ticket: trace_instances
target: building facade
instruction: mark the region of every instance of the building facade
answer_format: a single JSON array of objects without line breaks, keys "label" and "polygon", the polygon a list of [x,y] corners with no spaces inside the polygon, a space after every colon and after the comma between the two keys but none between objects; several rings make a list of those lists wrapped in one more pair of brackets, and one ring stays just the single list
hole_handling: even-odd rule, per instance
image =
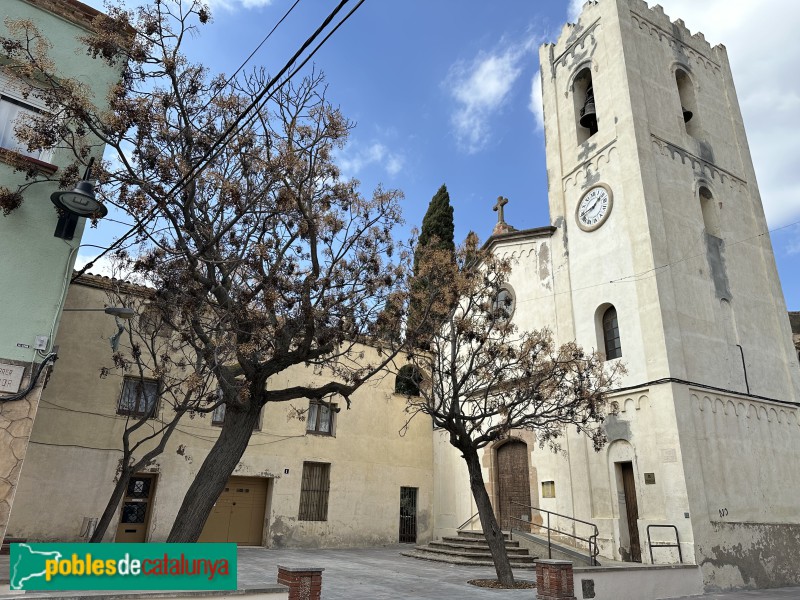
[{"label": "building facade", "polygon": [[[16,77],[12,63],[5,61],[0,67],[0,185],[4,192],[14,192],[27,183],[26,172],[41,180],[24,189],[22,205],[8,215],[0,215],[0,279],[4,282],[0,295],[0,394],[0,538],[4,534],[8,519],[47,368],[54,357],[53,347],[61,311],[86,219],[80,218],[71,240],[53,237],[59,218],[49,196],[59,189],[60,172],[73,161],[69,150],[57,148],[31,152],[17,140],[14,128],[26,115],[46,110],[44,103],[32,92],[36,84]],[[31,23],[50,43],[49,56],[58,72],[85,85],[91,100],[101,106],[109,89],[119,76],[119,71],[88,56],[79,39],[91,31],[92,22],[99,12],[77,1],[57,2],[46,0],[16,0],[3,3],[4,23],[0,25],[1,37],[23,40],[24,31],[15,24]],[[95,147],[95,158],[102,156],[102,144]]]},{"label": "building facade", "polygon": [[[272,404],[263,409],[259,426],[208,521],[200,541],[230,541],[245,545],[276,547],[332,547],[373,546],[398,543],[403,535],[408,542],[429,540],[432,532],[432,441],[430,420],[415,419],[406,430],[405,396],[394,393],[395,377],[386,373],[363,385],[352,397],[352,411],[342,404],[309,406],[309,400]],[[40,541],[84,541],[109,500],[120,461],[122,435],[132,411],[128,393],[141,379],[114,368],[109,340],[119,329],[113,318],[101,313],[65,312],[58,335],[59,359],[44,391],[9,528],[9,536]],[[217,438],[224,413],[185,415],[161,455],[131,480],[117,517],[105,536],[108,541],[164,541],[191,481]],[[115,280],[86,275],[70,286],[66,309],[108,305],[110,291],[116,297],[147,292]],[[305,384],[323,376],[299,365],[278,376],[288,381]],[[171,406],[162,401],[147,430],[171,418]],[[364,353],[376,352],[364,346]]]}]

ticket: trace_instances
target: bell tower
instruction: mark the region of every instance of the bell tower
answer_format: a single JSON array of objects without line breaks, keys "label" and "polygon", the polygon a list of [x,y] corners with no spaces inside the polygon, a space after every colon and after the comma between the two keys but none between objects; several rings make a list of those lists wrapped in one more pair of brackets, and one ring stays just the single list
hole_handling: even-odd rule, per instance
[{"label": "bell tower", "polygon": [[562,257],[553,257],[569,274],[558,283],[560,314],[571,314],[575,338],[583,345],[603,349],[603,316],[610,306],[615,308],[622,356],[628,367],[629,384],[671,378],[777,399],[800,400],[800,370],[794,357],[789,324],[726,50],[720,45],[712,47],[701,33],[692,34],[680,19],[671,21],[660,6],[650,7],[641,0],[591,0],[585,4],[577,23],[565,25],[556,43],[544,45],[540,50],[551,221],[558,228]]}]

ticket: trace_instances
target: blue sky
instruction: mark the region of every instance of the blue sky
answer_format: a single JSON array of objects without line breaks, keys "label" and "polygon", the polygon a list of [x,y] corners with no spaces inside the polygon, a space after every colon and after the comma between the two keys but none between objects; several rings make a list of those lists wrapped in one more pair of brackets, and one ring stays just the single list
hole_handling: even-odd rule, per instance
[{"label": "blue sky", "polygon": [[[347,146],[337,158],[345,173],[362,180],[362,193],[367,194],[379,183],[405,192],[404,215],[409,227],[419,225],[431,196],[446,182],[455,210],[457,240],[473,229],[485,240],[497,218],[491,208],[499,194],[510,198],[505,219],[519,229],[549,225],[543,134],[537,117],[538,45],[555,40],[565,20],[573,20],[582,3],[572,0],[486,2],[475,0],[368,0],[316,55],[313,63],[327,75],[329,98],[357,125]],[[800,52],[793,25],[800,23],[800,4],[774,0],[750,3],[722,0],[661,0],[667,14],[684,20],[691,31],[702,31],[711,44],[724,43],[728,50],[767,217],[781,279],[789,310],[800,310],[800,224],[800,171],[797,167],[800,145],[796,122],[800,109],[800,80],[794,75]],[[288,0],[213,0],[213,23],[204,27],[188,48],[190,59],[206,64],[213,72],[233,72],[292,3]],[[303,0],[250,63],[276,71],[332,8],[333,2]],[[104,245],[126,228],[106,221],[84,235],[84,244]],[[98,251],[87,247],[79,257],[78,267]],[[87,2],[102,9],[98,0]]]}]

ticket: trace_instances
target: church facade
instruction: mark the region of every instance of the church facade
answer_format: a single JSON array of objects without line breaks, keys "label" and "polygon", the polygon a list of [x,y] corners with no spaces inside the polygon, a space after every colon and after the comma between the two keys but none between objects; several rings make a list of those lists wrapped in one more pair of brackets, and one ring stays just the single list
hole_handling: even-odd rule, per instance
[{"label": "church facade", "polygon": [[[494,251],[515,260],[508,287],[515,300],[513,318],[521,330],[550,327],[559,343],[575,340],[584,347],[604,350],[609,361],[625,361],[628,372],[610,398],[620,411],[606,420],[608,445],[597,454],[583,437],[568,432],[563,455],[538,449],[534,435],[521,433],[485,451],[483,460],[501,522],[511,517],[537,520],[542,516],[507,501],[508,490],[529,489],[531,505],[597,524],[601,555],[620,560],[651,562],[648,535],[654,543],[679,543],[683,560],[701,565],[707,587],[719,588],[800,583],[800,469],[793,459],[800,451],[800,370],[745,133],[725,47],[714,45],[642,0],[601,0],[586,3],[577,23],[565,25],[557,41],[540,49],[551,226],[518,232],[501,220],[488,243]],[[441,443],[434,481],[448,478],[448,491],[461,499],[469,492],[462,480],[447,475],[460,459]],[[507,444],[525,445],[530,463],[523,470],[504,459]],[[436,520],[438,534],[471,515],[466,506]],[[676,548],[653,548],[655,562],[678,562]],[[501,485],[516,473],[523,485]],[[438,507],[459,505],[436,497]]]}]

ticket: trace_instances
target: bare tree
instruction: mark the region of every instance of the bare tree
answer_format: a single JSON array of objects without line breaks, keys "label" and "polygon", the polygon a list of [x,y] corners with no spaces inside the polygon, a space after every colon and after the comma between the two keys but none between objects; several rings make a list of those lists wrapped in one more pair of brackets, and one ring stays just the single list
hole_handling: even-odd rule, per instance
[{"label": "bare tree", "polygon": [[559,440],[569,426],[588,436],[597,451],[607,442],[602,426],[606,405],[605,394],[624,368],[617,364],[607,372],[602,354],[586,352],[572,342],[556,348],[549,330],[520,332],[511,319],[509,301],[501,293],[511,270],[510,262],[478,247],[477,236],[471,234],[457,252],[454,266],[451,254],[434,248],[418,248],[418,264],[416,276],[424,279],[426,285],[418,287],[418,293],[435,294],[437,298],[424,297],[424,302],[448,313],[441,318],[443,326],[432,335],[428,352],[409,351],[409,360],[420,376],[419,396],[408,396],[407,409],[411,416],[421,413],[431,416],[434,426],[448,433],[450,444],[460,452],[466,463],[471,491],[476,503],[483,531],[491,552],[498,579],[503,585],[512,586],[514,581],[502,533],[486,490],[478,452],[493,442],[505,439],[515,430],[534,431],[540,445],[559,451]]},{"label": "bare tree", "polygon": [[[156,290],[157,306],[170,308],[162,315],[212,372],[227,414],[221,432],[186,494],[167,541],[196,541],[216,500],[244,452],[262,408],[269,402],[327,398],[337,393],[345,398],[392,360],[396,348],[370,364],[355,344],[371,331],[377,314],[391,296],[406,293],[409,256],[393,239],[392,230],[400,221],[399,192],[377,189],[369,199],[359,194],[357,181],[343,178],[332,156],[346,141],[352,125],[327,99],[323,76],[313,71],[301,81],[270,87],[268,75],[259,69],[230,81],[210,77],[203,65],[191,64],[181,50],[186,38],[210,19],[207,9],[198,1],[162,0],[132,13],[118,7],[95,21],[95,33],[84,38],[88,53],[124,67],[121,82],[108,97],[110,108],[100,112],[89,103],[80,85],[57,73],[36,53],[34,25],[23,22],[29,44],[12,42],[0,45],[14,65],[22,65],[53,112],[40,114],[17,133],[32,145],[57,144],[72,150],[77,168],[89,154],[88,133],[106,144],[106,156],[99,173],[102,200],[121,208],[137,223],[136,247],[117,251],[138,278]],[[319,385],[278,385],[279,374],[299,363],[334,375]],[[253,100],[268,87],[270,94],[246,113]]]},{"label": "bare tree", "polygon": [[168,311],[157,309],[153,304],[153,291],[126,285],[108,291],[109,305],[130,307],[138,316],[127,322],[117,322],[120,331],[111,339],[112,347],[111,365],[101,368],[100,376],[104,378],[115,372],[126,378],[130,385],[125,385],[119,408],[126,416],[121,442],[122,451],[112,493],[91,537],[91,543],[102,541],[126,493],[132,476],[149,466],[165,449],[168,441],[182,419],[187,415],[191,417],[213,411],[219,404],[212,375],[202,358],[191,345],[185,343],[161,316]]}]

